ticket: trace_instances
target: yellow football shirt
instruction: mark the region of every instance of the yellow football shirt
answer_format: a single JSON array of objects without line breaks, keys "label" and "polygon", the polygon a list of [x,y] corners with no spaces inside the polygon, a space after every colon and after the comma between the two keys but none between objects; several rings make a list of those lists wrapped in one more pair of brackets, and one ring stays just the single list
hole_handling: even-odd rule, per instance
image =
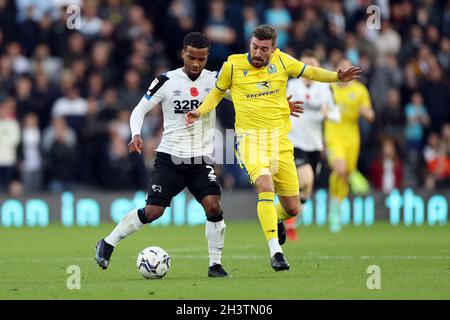
[{"label": "yellow football shirt", "polygon": [[339,86],[336,84],[332,84],[332,87],[335,101],[340,110],[341,116],[341,121],[337,123],[330,121],[325,121],[325,138],[328,144],[351,144],[360,142],[360,137],[358,121],[361,107],[372,107],[368,90],[365,86],[357,81],[352,81],[348,86]]},{"label": "yellow football shirt", "polygon": [[250,62],[250,53],[231,55],[223,65],[216,83],[217,90],[213,90],[205,99],[199,109],[201,114],[207,113],[215,107],[227,89],[230,89],[236,115],[235,126],[236,131],[263,130],[280,130],[280,134],[290,132],[291,123],[289,118],[290,110],[286,97],[286,85],[289,77],[304,77],[314,80],[329,82],[338,81],[336,72],[332,72],[322,69],[309,66],[281,51],[277,48],[272,55],[268,64],[260,68],[255,68]]}]

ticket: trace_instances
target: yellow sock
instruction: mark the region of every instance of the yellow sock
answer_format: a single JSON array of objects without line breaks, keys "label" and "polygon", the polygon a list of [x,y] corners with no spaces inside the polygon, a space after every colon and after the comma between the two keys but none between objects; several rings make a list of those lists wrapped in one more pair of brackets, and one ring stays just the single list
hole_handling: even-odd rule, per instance
[{"label": "yellow sock", "polygon": [[349,191],[349,186],[347,181],[334,172],[332,172],[329,179],[330,189],[330,197],[339,199],[341,202],[348,195]]},{"label": "yellow sock", "polygon": [[277,214],[277,217],[279,221],[283,221],[292,218],[292,216],[288,215],[285,211],[281,204],[281,202],[278,202],[276,206],[275,206]]},{"label": "yellow sock", "polygon": [[262,192],[258,194],[257,214],[265,236],[267,240],[273,239],[274,238],[278,238],[277,227],[277,215],[275,207],[273,203],[275,194],[272,192]]}]

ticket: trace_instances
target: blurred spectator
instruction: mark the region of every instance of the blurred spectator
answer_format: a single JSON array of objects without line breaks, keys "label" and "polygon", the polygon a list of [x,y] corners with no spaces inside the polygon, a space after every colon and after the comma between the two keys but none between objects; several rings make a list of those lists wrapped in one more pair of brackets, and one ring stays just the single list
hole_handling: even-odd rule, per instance
[{"label": "blurred spectator", "polygon": [[18,42],[11,42],[7,47],[7,53],[8,55],[11,59],[12,66],[14,73],[18,74],[29,73],[31,72],[31,65],[29,59],[24,56],[23,54],[23,50]]},{"label": "blurred spectator", "polygon": [[414,25],[410,28],[408,38],[404,39],[404,43],[400,51],[398,61],[403,67],[410,59],[414,57],[416,53],[423,44],[423,33],[421,28],[417,25]]},{"label": "blurred spectator", "polygon": [[398,155],[396,149],[395,141],[389,138],[384,138],[381,144],[379,155],[372,163],[370,167],[370,174],[371,180],[375,188],[386,194],[390,193],[394,188],[398,189],[402,187],[403,179],[403,164]]},{"label": "blurred spectator", "polygon": [[87,58],[86,45],[86,41],[84,37],[79,33],[73,33],[69,36],[67,44],[67,52],[63,55],[64,59],[64,64],[65,66],[69,66],[74,60],[79,59],[83,59]]},{"label": "blurred spectator", "polygon": [[448,158],[449,156],[450,158],[450,122],[448,122],[443,126],[441,135],[443,147]]},{"label": "blurred spectator", "polygon": [[85,93],[85,96],[97,99],[100,99],[103,93],[104,87],[104,82],[102,76],[97,72],[93,72],[89,75],[88,80],[88,86]]},{"label": "blurred spectator", "polygon": [[236,38],[236,34],[226,17],[226,8],[224,0],[213,0],[209,2],[209,13],[204,32],[211,42],[211,46],[208,60],[208,64],[211,70],[219,70],[224,61],[228,58],[229,55],[233,53],[232,46]]},{"label": "blurred spectator", "polygon": [[38,72],[35,76],[35,84],[33,90],[33,112],[35,112],[39,119],[39,124],[41,131],[49,125],[50,116],[53,104],[56,99],[58,94],[57,90],[50,82],[47,76],[42,72]]},{"label": "blurred spectator", "polygon": [[139,73],[133,69],[128,69],[125,75],[124,81],[124,85],[119,91],[119,99],[122,106],[130,110],[132,110],[139,102],[143,95],[143,90],[141,87],[141,81]]},{"label": "blurred spectator", "polygon": [[11,60],[8,56],[4,55],[5,56],[0,56],[0,100],[4,99],[7,95],[9,95],[14,85],[13,71],[12,68]]},{"label": "blurred spectator", "polygon": [[[25,55],[29,56],[33,53],[38,41],[39,35],[38,36],[39,30],[39,26],[37,22],[33,18],[33,13],[34,9],[33,6],[28,6],[26,9],[26,17],[24,21],[19,23],[18,28],[18,32],[20,44],[25,54]],[[45,2],[47,1],[42,1]]]},{"label": "blurred spectator", "polygon": [[353,66],[354,65],[359,65],[359,58],[360,60],[359,50],[357,46],[356,39],[355,35],[352,33],[347,33],[345,39],[345,52],[346,58],[350,60]]},{"label": "blurred spectator", "polygon": [[98,121],[104,121],[108,122],[116,118],[117,116],[118,110],[119,108],[118,93],[116,89],[109,87],[111,88],[107,88],[103,96],[103,99],[100,100],[100,110],[98,113]]},{"label": "blurred spectator", "polygon": [[445,146],[442,142],[438,134],[434,132],[428,136],[427,143],[424,149],[424,157],[426,165],[426,174],[425,185],[427,189],[432,190],[438,187],[444,187],[449,185],[450,171],[450,157],[447,155]]},{"label": "blurred spectator", "polygon": [[382,113],[382,107],[387,101],[387,97],[386,93],[391,89],[400,89],[403,79],[402,72],[399,66],[394,54],[386,54],[383,60],[377,64],[374,68],[371,80],[371,88],[370,86],[371,97],[374,103],[375,109]]},{"label": "blurred spectator", "polygon": [[17,152],[17,148],[20,142],[20,127],[18,122],[15,118],[15,101],[14,97],[9,97],[0,103],[0,190],[4,191],[8,189],[16,174]]},{"label": "blurred spectator", "polygon": [[96,184],[99,178],[100,163],[98,155],[101,147],[101,135],[103,127],[99,126],[98,115],[99,106],[97,101],[93,98],[89,98],[87,101],[87,112],[80,125],[79,144],[79,151],[83,158],[81,165],[81,181],[86,184],[92,186]]},{"label": "blurred spectator", "polygon": [[16,29],[15,28],[15,19],[16,7],[14,1],[0,0],[0,29],[2,32],[5,43],[11,41],[15,38]]},{"label": "blurred spectator", "polygon": [[172,0],[167,9],[167,17],[163,34],[165,38],[169,38],[172,40],[167,43],[167,53],[172,61],[177,61],[181,56],[181,50],[184,37],[190,32],[194,31],[195,21],[194,22],[195,15],[194,6],[192,0]]},{"label": "blurred spectator", "polygon": [[22,150],[23,158],[20,167],[21,178],[25,191],[32,192],[36,192],[41,190],[43,180],[41,148],[41,134],[39,128],[39,120],[36,114],[32,113],[28,113],[24,118],[23,122],[22,139]]},{"label": "blurred spectator", "polygon": [[82,94],[83,97],[87,97],[88,85],[86,82],[87,78],[87,68],[88,68],[86,60],[82,58],[77,58],[72,61],[72,62],[70,66],[70,69],[74,78],[74,85],[79,89]]},{"label": "blurred spectator", "polygon": [[97,72],[102,76],[103,82],[107,85],[112,85],[117,83],[117,71],[111,60],[111,52],[112,46],[110,42],[96,42],[93,46],[91,54],[91,64],[89,72]]},{"label": "blurred spectator", "polygon": [[423,147],[423,143],[425,128],[429,126],[430,120],[426,108],[423,103],[422,95],[418,92],[414,92],[412,96],[411,101],[405,107],[405,114],[407,123],[405,129],[405,137],[407,142],[408,148],[408,155],[413,158],[420,154]]},{"label": "blurred spectator", "polygon": [[61,192],[65,190],[71,190],[74,186],[77,164],[77,138],[75,132],[67,125],[66,120],[62,117],[57,116],[53,118],[51,126],[44,131],[43,140],[43,150],[45,155],[46,169],[49,182],[48,186],[50,191],[55,192]]},{"label": "blurred spectator", "polygon": [[123,2],[122,0],[108,0],[106,1],[106,5],[101,7],[99,11],[99,16],[105,20],[110,22],[115,26],[117,26],[126,16],[126,11],[124,7]]},{"label": "blurred spectator", "polygon": [[96,0],[85,0],[83,10],[81,17],[81,27],[80,32],[89,38],[93,38],[97,36],[100,32],[102,28],[103,24],[103,20],[98,16],[98,4]]},{"label": "blurred spectator", "polygon": [[33,85],[30,77],[25,75],[21,75],[21,76],[17,78],[16,82],[15,91],[17,107],[16,110],[16,115],[18,120],[21,121],[26,113],[33,112],[33,104],[32,89]]},{"label": "blurred spectator", "polygon": [[[49,36],[51,52],[52,55],[62,57],[65,64],[67,61],[67,47],[69,38],[71,34],[78,34],[67,28],[67,21],[66,7],[62,6],[59,8],[58,19],[52,23],[49,32]],[[72,4],[76,4],[77,1],[73,1]]]},{"label": "blurred spectator", "polygon": [[50,56],[50,49],[47,44],[41,43],[36,48],[34,52],[34,56],[31,65],[34,75],[38,72],[43,72],[50,79],[53,84],[55,84],[59,81],[59,77],[62,69],[62,60],[59,58]]},{"label": "blurred spectator", "polygon": [[445,4],[442,16],[442,35],[445,37],[450,37],[450,3],[448,0],[446,4]]},{"label": "blurred spectator", "polygon": [[450,111],[449,104],[450,106],[450,100],[448,79],[446,83],[441,67],[436,63],[431,65],[426,79],[424,79],[420,86],[420,90],[424,98],[425,105],[427,106],[431,121],[431,127],[435,130],[439,131],[444,123],[449,119]]},{"label": "blurred spectator", "polygon": [[28,20],[26,19],[30,19],[33,21],[40,21],[46,13],[50,12],[54,9],[53,5],[54,1],[47,1],[25,0],[14,0],[17,7],[17,20],[19,23]]},{"label": "blurred spectator", "polygon": [[63,88],[63,93],[64,95],[56,100],[51,111],[52,117],[64,117],[68,124],[77,132],[83,117],[87,112],[87,101],[81,97],[79,91],[73,84],[73,77],[71,74],[67,74],[67,81],[69,81],[68,86]]},{"label": "blurred spectator", "polygon": [[450,38],[442,38],[440,47],[440,51],[438,53],[438,59],[440,64],[445,71],[448,78],[450,75]]},{"label": "blurred spectator", "polygon": [[383,60],[386,54],[392,54],[396,55],[399,53],[401,46],[401,38],[398,32],[393,29],[389,21],[385,20],[382,23],[380,36],[376,39],[375,44],[377,50],[377,54],[379,61]]},{"label": "blurred spectator", "polygon": [[346,34],[345,33],[346,27],[346,20],[343,11],[342,1],[333,0],[331,1],[330,1],[326,4],[325,9],[326,10],[325,14],[329,22],[334,24],[336,27],[338,33],[342,35]]},{"label": "blurred spectator", "polygon": [[288,34],[292,19],[290,15],[288,10],[286,9],[282,0],[271,0],[271,6],[266,10],[265,19],[265,23],[271,25],[275,27],[277,31],[277,45],[282,51],[288,42]]},{"label": "blurred spectator", "polygon": [[141,157],[134,155],[128,155],[127,140],[123,140],[119,123],[114,122],[110,124],[109,137],[109,142],[106,151],[101,154],[104,158],[101,169],[102,171],[102,187],[109,189],[145,188],[146,182],[145,168]]},{"label": "blurred spectator", "polygon": [[245,6],[243,9],[243,25],[245,42],[249,44],[250,38],[251,40],[253,30],[260,24],[258,18],[257,13],[254,7],[250,6]]},{"label": "blurred spectator", "polygon": [[399,91],[395,89],[389,89],[387,93],[387,99],[386,103],[377,119],[382,133],[386,135],[390,136],[394,138],[396,143],[403,146],[404,139],[404,135],[405,117],[403,109],[402,109]]}]

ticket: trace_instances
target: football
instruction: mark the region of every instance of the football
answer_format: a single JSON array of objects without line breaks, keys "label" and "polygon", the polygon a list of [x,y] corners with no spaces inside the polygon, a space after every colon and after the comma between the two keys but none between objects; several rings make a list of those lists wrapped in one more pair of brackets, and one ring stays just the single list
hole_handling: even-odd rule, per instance
[{"label": "football", "polygon": [[140,252],[137,258],[136,264],[139,272],[144,278],[149,279],[160,279],[166,275],[170,268],[170,257],[167,252],[163,249],[159,247],[155,246],[151,246],[144,249]]}]

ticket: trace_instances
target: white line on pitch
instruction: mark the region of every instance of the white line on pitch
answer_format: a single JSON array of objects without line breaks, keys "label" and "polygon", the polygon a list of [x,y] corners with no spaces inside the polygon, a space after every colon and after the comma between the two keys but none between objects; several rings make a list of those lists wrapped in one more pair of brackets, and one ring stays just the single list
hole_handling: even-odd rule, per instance
[{"label": "white line on pitch", "polygon": [[[352,256],[338,255],[334,256],[328,255],[323,255],[319,256],[292,256],[288,259],[297,260],[351,260],[355,259],[364,260],[450,260],[450,256],[415,256],[411,255],[403,256]],[[1,264],[10,263],[18,263],[29,262],[34,263],[57,262],[74,262],[89,261],[93,260],[93,257],[72,257],[74,258],[64,257],[66,258],[46,259],[30,259],[32,260],[22,259],[0,260]],[[252,259],[267,259],[267,255],[224,255],[224,259],[236,259],[241,260]],[[208,256],[203,254],[195,255],[172,254],[172,258],[177,259],[189,259],[208,258]],[[116,256],[114,260],[135,259],[135,257],[126,257]]]}]

